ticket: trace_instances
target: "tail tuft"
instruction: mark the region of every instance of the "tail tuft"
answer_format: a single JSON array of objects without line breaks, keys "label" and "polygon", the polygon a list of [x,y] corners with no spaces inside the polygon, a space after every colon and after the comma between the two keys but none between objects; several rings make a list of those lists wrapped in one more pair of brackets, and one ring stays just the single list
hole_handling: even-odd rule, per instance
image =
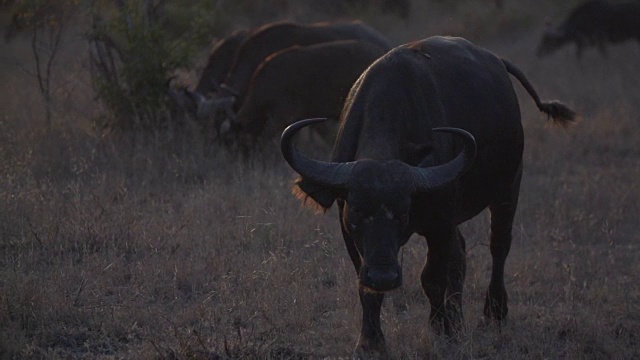
[{"label": "tail tuft", "polygon": [[517,78],[535,102],[539,110],[547,114],[552,119],[555,124],[565,127],[567,127],[576,121],[576,113],[565,105],[558,101],[542,102],[537,93],[522,71],[505,59],[501,59],[508,73]]},{"label": "tail tuft", "polygon": [[563,127],[567,127],[576,121],[576,113],[572,110],[562,103],[558,101],[552,101],[548,102],[540,102],[538,105],[539,110],[547,114],[552,119],[554,123]]}]

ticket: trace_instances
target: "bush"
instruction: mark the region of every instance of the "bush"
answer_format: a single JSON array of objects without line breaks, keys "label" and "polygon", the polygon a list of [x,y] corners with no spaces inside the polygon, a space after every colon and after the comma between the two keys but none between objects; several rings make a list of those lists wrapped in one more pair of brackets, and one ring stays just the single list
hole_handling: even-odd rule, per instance
[{"label": "bush", "polygon": [[92,77],[97,96],[103,101],[111,112],[111,116],[102,119],[98,126],[102,128],[106,127],[118,131],[154,131],[176,126],[179,118],[170,116],[171,104],[167,95],[168,86],[173,74],[177,69],[190,66],[190,61],[198,50],[205,47],[215,34],[220,32],[224,24],[219,15],[219,11],[210,0],[195,2],[186,7],[184,3],[162,2],[153,7],[151,2],[127,1],[120,1],[116,7],[94,5],[92,9],[92,28],[88,35],[91,51]]}]

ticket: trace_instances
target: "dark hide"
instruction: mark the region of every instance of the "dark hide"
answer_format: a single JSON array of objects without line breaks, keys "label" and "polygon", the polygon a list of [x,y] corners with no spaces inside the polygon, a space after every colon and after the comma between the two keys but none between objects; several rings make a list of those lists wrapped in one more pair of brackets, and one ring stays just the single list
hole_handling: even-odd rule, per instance
[{"label": "dark hide", "polygon": [[283,22],[269,24],[255,30],[252,35],[242,43],[231,69],[224,83],[228,90],[219,96],[236,96],[236,110],[242,103],[247,92],[250,79],[257,68],[267,57],[276,52],[297,45],[302,46],[340,40],[358,40],[372,43],[386,49],[390,48],[388,41],[383,35],[359,21],[347,23],[326,23],[302,24]]},{"label": "dark hide", "polygon": [[[484,316],[501,322],[507,315],[507,295],[504,283],[504,266],[510,247],[512,226],[518,200],[524,142],[519,105],[509,74],[516,77],[534,99],[539,109],[561,124],[573,121],[574,113],[562,104],[541,102],[532,86],[515,66],[491,53],[460,38],[434,37],[401,46],[387,53],[367,69],[352,87],[341,115],[341,123],[331,163],[315,161],[299,153],[291,144],[291,136],[301,126],[294,124],[283,133],[282,148],[285,159],[301,176],[296,185],[298,195],[327,209],[337,200],[344,241],[359,278],[359,294],[363,310],[362,327],[356,350],[357,355],[387,355],[380,323],[380,313],[384,292],[400,285],[403,277],[396,254],[414,232],[426,238],[429,250],[421,278],[422,286],[431,306],[430,322],[434,330],[452,336],[462,328],[461,300],[466,267],[464,239],[457,226],[489,207],[491,214],[490,250],[493,259],[491,277],[485,301]],[[470,136],[463,137],[431,132],[442,127],[463,129],[474,136],[477,149],[474,161]]]},{"label": "dark hide", "polygon": [[204,95],[210,95],[218,91],[220,84],[222,84],[226,78],[230,69],[236,53],[241,43],[245,40],[248,35],[248,30],[239,30],[217,42],[210,55],[196,87],[195,91]]},{"label": "dark hide", "polygon": [[609,43],[613,44],[631,40],[640,41],[640,1],[635,1],[624,3],[614,3],[610,4],[604,1],[597,0],[587,2],[577,7],[559,27],[553,28],[548,24],[536,52],[537,56],[541,57],[551,54],[560,48],[571,43],[576,43],[576,57],[580,58],[583,48],[596,45],[602,54],[606,54],[606,47]]},{"label": "dark hide", "polygon": [[187,117],[195,120],[203,127],[206,138],[210,140],[216,137],[219,126],[213,121],[216,110],[223,107],[219,106],[208,99],[219,90],[220,85],[226,77],[231,66],[233,60],[241,42],[248,36],[249,30],[238,30],[229,36],[217,42],[209,56],[208,61],[194,90],[192,91],[185,87],[173,87],[169,82],[168,87],[167,94],[172,101],[174,114],[171,116],[176,118]]},{"label": "dark hide", "polygon": [[[345,99],[353,83],[368,66],[388,50],[368,42],[345,40],[306,46],[295,46],[273,54],[259,66],[251,80],[247,96],[235,119],[227,119],[225,138],[239,139],[243,147],[253,146],[258,140],[271,141],[288,125],[298,120],[311,117],[324,117],[333,119],[337,122]],[[335,126],[330,126],[330,133],[335,134]]]}]

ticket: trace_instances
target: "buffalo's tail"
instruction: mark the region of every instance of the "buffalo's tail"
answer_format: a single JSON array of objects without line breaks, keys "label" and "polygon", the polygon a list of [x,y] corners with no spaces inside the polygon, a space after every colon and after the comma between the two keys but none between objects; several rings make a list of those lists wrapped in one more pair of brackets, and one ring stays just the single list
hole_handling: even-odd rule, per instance
[{"label": "buffalo's tail", "polygon": [[534,100],[539,110],[547,114],[552,119],[555,124],[565,127],[569,126],[576,121],[576,113],[561,102],[557,101],[542,102],[537,93],[531,84],[521,70],[511,63],[504,59],[501,60],[509,73],[519,80],[519,81]]}]

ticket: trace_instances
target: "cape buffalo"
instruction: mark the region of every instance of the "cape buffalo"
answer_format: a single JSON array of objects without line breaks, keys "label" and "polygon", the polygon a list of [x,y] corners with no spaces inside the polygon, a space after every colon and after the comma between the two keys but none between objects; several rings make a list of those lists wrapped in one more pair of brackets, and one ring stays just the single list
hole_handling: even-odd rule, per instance
[{"label": "cape buffalo", "polygon": [[302,128],[323,120],[315,119],[303,120],[288,127],[282,134],[281,147],[284,158],[300,176],[293,191],[305,202],[310,202],[326,210],[337,200],[343,238],[359,279],[359,295],[362,307],[362,326],[356,350],[357,356],[386,355],[386,346],[380,324],[380,312],[385,292],[401,286],[402,272],[397,253],[413,233],[425,236],[428,246],[427,261],[421,276],[422,286],[431,306],[430,323],[435,331],[451,336],[460,330],[463,318],[461,301],[466,265],[464,239],[457,226],[489,207],[491,214],[490,250],[493,259],[491,276],[484,307],[484,314],[488,319],[503,320],[507,314],[507,295],[504,283],[504,264],[511,245],[513,220],[516,209],[522,172],[523,132],[518,100],[508,74],[515,76],[535,101],[538,108],[559,124],[567,125],[573,121],[574,113],[560,102],[542,102],[522,72],[509,62],[461,38],[433,37],[395,48],[372,64],[359,78],[350,91],[342,111],[340,127],[331,162],[323,162],[306,157],[292,145],[292,137]]},{"label": "cape buffalo", "polygon": [[248,36],[249,30],[238,30],[217,42],[209,56],[208,61],[194,90],[190,90],[185,86],[176,87],[172,85],[170,80],[167,85],[167,95],[172,101],[175,112],[174,117],[181,117],[185,116],[195,119],[200,120],[207,132],[213,127],[207,122],[208,117],[200,114],[206,114],[212,111],[214,104],[207,103],[207,96],[210,96],[219,90],[220,84],[223,82],[227,75],[238,48],[242,41]]},{"label": "cape buffalo", "polygon": [[196,87],[195,91],[201,94],[208,94],[216,92],[225,79],[231,67],[237,51],[240,45],[246,38],[248,34],[248,30],[237,30],[229,36],[224,38],[216,43],[210,55]]},{"label": "cape buffalo", "polygon": [[301,24],[286,22],[272,23],[255,30],[252,35],[243,42],[238,50],[235,60],[223,85],[223,91],[220,96],[234,96],[236,109],[240,106],[246,94],[250,80],[254,72],[264,59],[277,51],[296,45],[308,45],[339,40],[358,40],[370,42],[388,50],[390,45],[384,36],[361,22],[356,21],[347,23],[325,23]]},{"label": "cape buffalo", "polygon": [[258,68],[251,79],[248,94],[237,115],[227,118],[221,129],[221,135],[227,140],[240,140],[240,145],[246,149],[255,144],[257,140],[271,140],[295,119],[317,116],[331,118],[337,121],[344,101],[353,83],[368,66],[388,50],[369,42],[353,40],[345,40],[306,46],[295,46],[272,54]]},{"label": "cape buffalo", "polygon": [[539,57],[549,55],[563,46],[572,42],[576,44],[576,54],[579,59],[585,46],[597,46],[601,53],[605,55],[607,43],[618,43],[633,39],[640,41],[640,2],[636,1],[625,3],[614,3],[610,4],[604,1],[598,0],[587,2],[577,7],[559,27],[553,28],[548,24],[536,52]]}]

